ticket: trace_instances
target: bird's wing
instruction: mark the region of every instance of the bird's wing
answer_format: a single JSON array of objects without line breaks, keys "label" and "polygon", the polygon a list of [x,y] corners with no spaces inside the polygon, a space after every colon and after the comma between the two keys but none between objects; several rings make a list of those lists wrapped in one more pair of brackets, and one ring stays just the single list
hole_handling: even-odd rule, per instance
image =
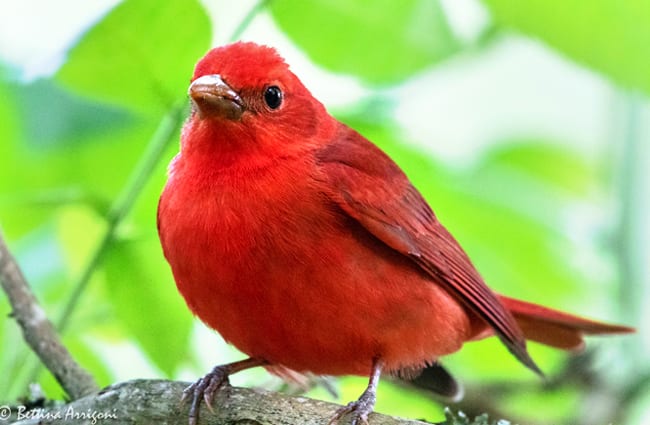
[{"label": "bird's wing", "polygon": [[402,171],[387,155],[352,129],[341,125],[336,139],[323,145],[316,154],[320,178],[324,181],[327,195],[348,215],[354,219],[373,235],[398,252],[408,257],[431,277],[434,282],[440,284],[492,327],[497,335],[513,355],[529,368],[541,375],[540,370],[528,354],[524,335],[511,314],[487,286],[459,244],[437,219],[428,204]]}]

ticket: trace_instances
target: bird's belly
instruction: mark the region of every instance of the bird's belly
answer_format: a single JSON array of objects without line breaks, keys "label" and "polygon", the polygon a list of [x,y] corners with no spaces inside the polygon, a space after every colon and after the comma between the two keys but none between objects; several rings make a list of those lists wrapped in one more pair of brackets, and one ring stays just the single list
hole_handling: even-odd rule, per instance
[{"label": "bird's belly", "polygon": [[201,246],[203,260],[188,258],[181,251],[168,256],[180,291],[195,314],[244,353],[296,370],[324,374],[368,374],[373,359],[381,358],[389,370],[417,366],[457,350],[468,337],[470,327],[466,312],[450,295],[416,267],[409,259],[393,251],[354,223],[333,223],[327,221],[316,226],[298,222],[294,233],[267,228],[257,235],[255,228],[228,235],[232,229],[221,229],[220,237],[204,238],[199,234],[192,240]]}]

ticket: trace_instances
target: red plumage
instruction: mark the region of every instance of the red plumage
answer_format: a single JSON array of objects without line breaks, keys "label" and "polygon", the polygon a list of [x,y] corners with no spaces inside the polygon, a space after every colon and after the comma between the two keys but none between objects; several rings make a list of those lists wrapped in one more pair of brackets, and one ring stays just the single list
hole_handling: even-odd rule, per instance
[{"label": "red plumage", "polygon": [[249,43],[238,43],[210,51],[197,65],[190,90],[194,109],[182,132],[181,151],[169,167],[169,179],[159,202],[158,223],[161,242],[179,289],[193,312],[241,351],[268,364],[321,374],[370,374],[376,361],[386,370],[414,369],[460,349],[464,342],[494,334],[529,368],[539,371],[526,350],[526,337],[567,350],[580,347],[583,333],[628,332],[629,328],[592,322],[553,310],[497,295],[488,288],[460,246],[436,218],[430,207],[395,163],[371,142],[330,116],[272,49]]}]

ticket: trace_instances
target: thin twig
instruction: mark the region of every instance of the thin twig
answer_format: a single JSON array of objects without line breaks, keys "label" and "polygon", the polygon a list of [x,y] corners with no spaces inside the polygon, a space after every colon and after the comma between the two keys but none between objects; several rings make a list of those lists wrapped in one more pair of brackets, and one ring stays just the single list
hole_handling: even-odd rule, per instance
[{"label": "thin twig", "polygon": [[[618,304],[629,322],[639,324],[639,334],[643,335],[643,319],[645,306],[642,301],[650,283],[650,279],[647,274],[647,254],[649,246],[647,240],[647,203],[641,194],[647,193],[649,172],[645,164],[649,154],[647,132],[648,126],[644,121],[643,108],[643,97],[638,93],[623,92],[622,96],[623,112],[621,134],[614,139],[618,149],[622,142],[622,155],[619,164],[618,177],[619,219],[616,242],[619,278]],[[620,348],[620,354],[624,355],[626,360],[623,366],[631,378],[627,386],[619,393],[620,399],[607,422],[615,423],[622,422],[631,409],[631,405],[637,401],[640,394],[650,386],[650,370],[647,366],[647,361],[641,351],[635,348],[635,344],[639,344],[643,338],[639,337],[635,340],[628,340]]]},{"label": "thin twig", "polygon": [[57,322],[57,327],[61,333],[67,328],[71,315],[78,304],[79,299],[85,290],[94,272],[101,261],[115,235],[117,228],[124,218],[128,214],[142,190],[160,161],[165,150],[176,134],[181,122],[181,107],[175,107],[162,120],[149,142],[147,151],[143,154],[142,159],[131,176],[122,193],[116,200],[106,216],[107,228],[102,238],[95,249],[91,258],[77,281],[73,286],[73,290]]},{"label": "thin twig", "polygon": [[98,388],[92,376],[75,361],[62,343],[54,327],[47,317],[31,290],[23,274],[7,246],[0,232],[0,282],[9,299],[12,309],[12,315],[20,326],[25,340],[70,397],[74,400],[95,392]]},{"label": "thin twig", "polygon": [[[647,150],[643,138],[642,117],[642,97],[637,94],[623,93],[624,111],[622,134],[616,140],[617,144],[623,144],[622,158],[620,163],[619,190],[620,217],[617,232],[619,272],[620,276],[619,300],[618,305],[625,306],[624,311],[628,320],[634,323],[640,323],[641,314],[643,307],[638,301],[642,298],[642,289],[644,285],[644,268],[646,257],[646,252],[643,248],[644,227],[647,222],[644,211],[643,197],[638,195],[644,192],[644,163],[646,158],[644,154]],[[629,353],[636,361],[640,360],[637,351]]]}]

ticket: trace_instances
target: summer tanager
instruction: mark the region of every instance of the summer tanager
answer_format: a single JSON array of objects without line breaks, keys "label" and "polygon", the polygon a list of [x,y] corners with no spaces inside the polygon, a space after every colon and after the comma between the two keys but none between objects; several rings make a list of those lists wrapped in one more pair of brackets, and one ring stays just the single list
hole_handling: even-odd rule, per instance
[{"label": "summer tanager", "polygon": [[359,399],[338,410],[331,423],[350,413],[352,424],[365,423],[375,404],[376,386],[381,373],[414,372],[461,348],[464,342],[496,335],[518,360],[537,373],[542,373],[527,352],[526,339],[570,351],[583,347],[582,334],[630,332],[631,328],[600,323],[496,294],[488,288],[461,247],[436,217],[427,203],[401,170],[385,153],[352,129],[334,119],[297,78],[273,48],[241,42],[210,50],[197,64],[189,90],[193,110],[182,131],[180,152],[170,164],[168,181],[161,196],[158,212],[158,227],[162,246],[179,290],[192,312],[250,358],[217,367],[185,391],[191,400],[190,423],[196,423],[202,398],[210,405],[215,393],[228,382],[228,375],[254,366],[331,375],[369,375],[369,385]]}]

